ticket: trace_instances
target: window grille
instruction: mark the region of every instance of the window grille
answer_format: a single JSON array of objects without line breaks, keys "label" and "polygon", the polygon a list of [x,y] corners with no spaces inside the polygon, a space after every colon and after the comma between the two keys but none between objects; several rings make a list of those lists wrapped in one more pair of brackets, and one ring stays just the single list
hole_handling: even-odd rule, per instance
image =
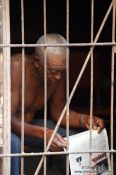
[{"label": "window grille", "polygon": [[[21,39],[21,43],[11,43],[10,38],[10,34],[12,35],[10,28],[10,7],[9,5],[10,1],[5,0],[1,0],[0,3],[0,153],[1,151],[0,160],[0,166],[1,174],[10,174],[10,157],[15,156],[21,156],[21,175],[25,174],[24,170],[25,166],[24,161],[24,157],[41,157],[37,167],[34,173],[36,175],[38,175],[43,164],[44,168],[44,175],[46,175],[48,171],[47,168],[47,157],[50,155],[57,155],[63,154],[67,155],[66,164],[66,174],[69,175],[69,160],[68,155],[70,154],[68,151],[68,146],[66,152],[48,152],[51,143],[54,136],[57,131],[62,119],[65,112],[67,113],[67,128],[66,126],[67,139],[69,136],[69,107],[73,97],[85,72],[87,66],[90,62],[91,71],[90,82],[90,106],[89,110],[90,118],[90,122],[92,119],[94,108],[93,102],[94,100],[94,63],[94,50],[101,47],[103,50],[106,46],[111,48],[111,75],[110,90],[111,88],[110,97],[110,108],[109,106],[110,114],[110,137],[109,141],[110,145],[110,150],[108,151],[111,156],[111,174],[114,175],[116,171],[115,168],[115,154],[116,152],[114,142],[114,135],[115,111],[114,107],[115,107],[114,101],[115,93],[115,56],[116,51],[115,34],[115,27],[116,5],[115,0],[110,1],[109,5],[100,24],[98,31],[95,30],[95,15],[96,2],[93,0],[91,0],[91,4],[88,0],[88,2],[90,5],[90,41],[86,42],[69,42],[72,35],[70,31],[71,26],[70,19],[74,17],[70,6],[71,2],[68,0],[66,0],[65,5],[65,11],[64,11],[66,19],[65,24],[65,33],[67,44],[66,42],[65,47],[70,49],[83,48],[88,48],[88,52],[86,57],[71,91],[69,86],[70,82],[69,65],[70,67],[69,56],[69,51],[67,48],[66,71],[66,104],[58,121],[55,128],[52,136],[47,146],[46,143],[46,132],[44,133],[44,151],[35,153],[26,153],[24,149],[24,105],[25,101],[24,96],[25,86],[24,88],[25,78],[25,55],[26,49],[33,48],[37,45],[30,42],[30,44],[25,42],[26,33],[25,30],[25,11],[27,3],[22,0],[18,2],[20,7],[20,11],[21,17],[19,14],[21,21],[21,26],[20,24],[21,32],[20,31]],[[11,96],[10,87],[10,66],[11,50],[16,48],[21,49],[22,53],[22,107],[22,116],[21,120],[22,124],[21,133],[21,154],[10,154],[10,144],[11,130],[10,126],[11,116],[11,110],[10,112],[11,104],[10,100]],[[44,109],[44,127],[46,131],[46,123],[47,110],[48,106],[46,102],[47,100],[47,84],[46,69],[47,65],[46,58],[46,51],[45,49],[44,72],[44,102],[45,100]],[[48,25],[47,10],[49,2],[45,0],[41,1],[41,10],[43,14],[43,29],[42,33],[46,36],[48,29]],[[109,18],[113,19],[112,20],[112,24],[110,25],[111,31],[111,41],[100,41],[100,37],[104,30],[106,23]],[[45,41],[45,47],[51,45],[47,45]],[[92,127],[92,123],[91,121],[90,127]],[[91,142],[91,136],[90,138],[90,144]],[[10,4],[13,6],[13,3]],[[63,2],[59,2],[62,4]],[[6,169],[5,167],[9,167]]]}]

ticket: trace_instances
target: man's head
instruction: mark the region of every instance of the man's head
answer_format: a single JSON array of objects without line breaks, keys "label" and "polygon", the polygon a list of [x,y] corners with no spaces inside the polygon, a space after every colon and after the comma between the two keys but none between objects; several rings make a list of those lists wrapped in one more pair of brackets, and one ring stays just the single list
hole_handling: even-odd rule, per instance
[{"label": "man's head", "polygon": [[[48,76],[51,74],[51,75],[55,74],[54,75],[59,73],[60,72],[65,69],[66,65],[66,47],[64,46],[47,46],[46,49],[47,68]],[[46,37],[46,44],[66,44],[66,41],[61,35],[57,34],[47,34]],[[40,64],[44,65],[45,49],[45,47],[39,46],[38,45],[35,49],[35,55],[37,59],[38,57],[38,59],[40,63]],[[37,44],[45,44],[45,36],[41,36],[37,42]]]}]

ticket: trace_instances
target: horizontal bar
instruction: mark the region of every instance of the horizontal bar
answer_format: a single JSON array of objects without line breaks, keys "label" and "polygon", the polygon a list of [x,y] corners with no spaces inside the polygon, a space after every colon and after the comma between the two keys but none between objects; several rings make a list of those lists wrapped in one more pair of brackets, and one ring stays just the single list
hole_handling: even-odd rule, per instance
[{"label": "horizontal bar", "polygon": [[18,156],[22,157],[25,156],[23,157],[29,156],[27,157],[32,156],[42,156],[47,155],[45,156],[50,155],[59,155],[74,154],[79,154],[94,153],[116,153],[116,150],[92,150],[90,151],[86,151],[72,152],[67,151],[55,152],[47,152],[33,153],[34,152],[28,153],[22,153],[18,154],[20,153],[16,154],[0,154],[0,157],[18,157]]},{"label": "horizontal bar", "polygon": [[105,43],[102,42],[100,43],[72,43],[68,44],[70,43],[66,44],[53,44],[55,45],[51,44],[0,44],[0,47],[34,47],[38,46],[43,47],[58,47],[56,46],[61,47],[63,47],[61,46],[68,47],[66,46],[70,47],[68,46],[73,47],[79,46],[77,47],[86,46],[116,46],[116,42],[103,42]]}]

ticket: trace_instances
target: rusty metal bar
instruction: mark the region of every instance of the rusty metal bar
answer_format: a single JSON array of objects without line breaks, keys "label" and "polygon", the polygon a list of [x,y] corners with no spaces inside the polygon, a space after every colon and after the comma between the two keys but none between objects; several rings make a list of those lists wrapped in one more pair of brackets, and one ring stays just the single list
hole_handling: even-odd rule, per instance
[{"label": "rusty metal bar", "polygon": [[[24,151],[24,122],[25,108],[24,110],[25,102],[25,52],[23,47],[22,50],[22,95],[21,93],[22,97],[22,101],[21,108],[22,108],[21,113],[21,153],[25,152]],[[21,30],[22,44],[24,44],[24,2],[25,1],[21,0]],[[25,174],[24,173],[24,159],[22,156],[21,161],[21,175]]]},{"label": "rusty metal bar", "polygon": [[[111,58],[112,56],[111,65],[111,106],[110,111],[111,109],[110,116],[110,134],[111,140],[110,138],[111,144],[111,150],[113,150],[113,119],[114,113],[113,115],[114,109],[114,73],[115,57],[115,46],[112,46],[112,53]],[[115,40],[115,25],[116,15],[115,17],[116,13],[116,2],[115,0],[111,1],[113,2],[113,6],[112,17],[112,42],[116,41]],[[113,158],[114,160],[113,155],[111,152],[111,171],[112,175],[114,175],[114,165]]]},{"label": "rusty metal bar", "polygon": [[14,47],[20,47],[18,48],[23,47],[37,47],[35,46],[46,47],[44,46],[49,47],[47,46],[51,47],[55,47],[59,46],[60,47],[64,46],[71,47],[83,47],[98,46],[105,46],[103,47],[108,46],[116,46],[116,42],[96,42],[98,43],[92,42],[94,43],[74,43],[60,44],[53,44],[55,45],[51,44],[39,44],[41,45],[37,44],[0,44],[0,47],[11,47],[9,48]]},{"label": "rusty metal bar", "polygon": [[[91,54],[90,58],[91,64],[91,74],[90,78],[91,76],[90,85],[90,129],[89,144],[89,148],[91,151],[92,137],[92,125],[93,111],[93,49],[91,49]],[[91,0],[91,43],[93,43],[93,37],[94,23],[94,0]],[[89,157],[90,157],[89,161],[90,167],[91,165],[91,154],[90,152]]]},{"label": "rusty metal bar", "polygon": [[34,153],[36,152],[32,153],[34,152],[28,153],[23,153],[17,154],[19,153],[15,154],[0,154],[0,157],[19,157],[17,156],[24,157],[29,157],[36,156],[51,155],[59,155],[74,154],[79,154],[83,153],[81,154],[88,153],[112,153],[116,154],[116,150],[111,150],[107,149],[109,150],[91,150],[85,151],[73,152],[69,151],[59,152],[42,152]]},{"label": "rusty metal bar", "polygon": [[[0,150],[3,145],[3,136],[2,138],[3,132],[3,52],[2,54],[3,50],[0,46]],[[0,1],[0,42],[2,45],[3,41],[2,31],[3,29],[3,25],[2,10],[2,1]],[[0,164],[0,168],[1,170],[1,166]]]},{"label": "rusty metal bar", "polygon": [[[66,109],[67,107],[66,114],[66,133],[67,143],[69,143],[69,102],[68,104],[69,94],[69,47],[67,47],[66,50],[66,97],[67,105]],[[67,0],[66,3],[66,40],[68,44],[69,42],[69,0]],[[70,171],[69,173],[69,153],[66,157],[66,175],[69,175]],[[67,151],[69,148],[69,144],[67,146]]]},{"label": "rusty metal bar", "polygon": [[[4,130],[3,135],[3,145],[4,143],[3,150],[3,154],[11,153],[10,152],[11,134],[11,124],[10,126],[11,120],[11,102],[10,79],[10,48],[6,47],[4,48],[3,49],[3,125],[4,123],[3,130]],[[2,0],[2,6],[3,14],[2,12],[3,18],[3,44],[10,44],[10,24],[9,7],[9,1],[5,0]],[[3,171],[3,175],[10,175],[10,157],[8,158],[4,158],[3,161],[3,168],[2,166]]]},{"label": "rusty metal bar", "polygon": [[[44,47],[44,153],[46,150],[46,145],[47,137],[46,133],[47,121],[47,62],[46,51],[46,47]],[[43,14],[44,20],[43,18],[44,22],[44,32],[45,40],[45,44],[47,43],[46,39],[46,35],[47,31],[46,33],[47,28],[46,19],[46,0],[43,0]],[[47,170],[46,165],[46,156],[44,156],[44,175],[46,175],[46,168]],[[38,172],[35,172],[35,174],[38,174]]]}]

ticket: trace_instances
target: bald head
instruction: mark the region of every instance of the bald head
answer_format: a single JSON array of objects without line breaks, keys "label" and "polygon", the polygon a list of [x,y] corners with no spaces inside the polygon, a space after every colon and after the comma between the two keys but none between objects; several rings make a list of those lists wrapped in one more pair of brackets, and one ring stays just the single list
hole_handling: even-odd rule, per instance
[{"label": "bald head", "polygon": [[[60,47],[62,46],[58,46],[54,47],[48,46],[50,47],[46,47],[46,54],[47,62],[51,62],[51,60],[56,59],[60,59],[59,61],[63,62],[66,61],[66,47],[64,46]],[[46,44],[66,44],[66,41],[61,35],[57,34],[47,34],[46,37]],[[44,47],[38,46],[35,49],[35,54],[39,59],[42,62],[44,62],[44,51],[45,51]],[[37,42],[37,44],[45,44],[45,36],[41,36]]]}]

